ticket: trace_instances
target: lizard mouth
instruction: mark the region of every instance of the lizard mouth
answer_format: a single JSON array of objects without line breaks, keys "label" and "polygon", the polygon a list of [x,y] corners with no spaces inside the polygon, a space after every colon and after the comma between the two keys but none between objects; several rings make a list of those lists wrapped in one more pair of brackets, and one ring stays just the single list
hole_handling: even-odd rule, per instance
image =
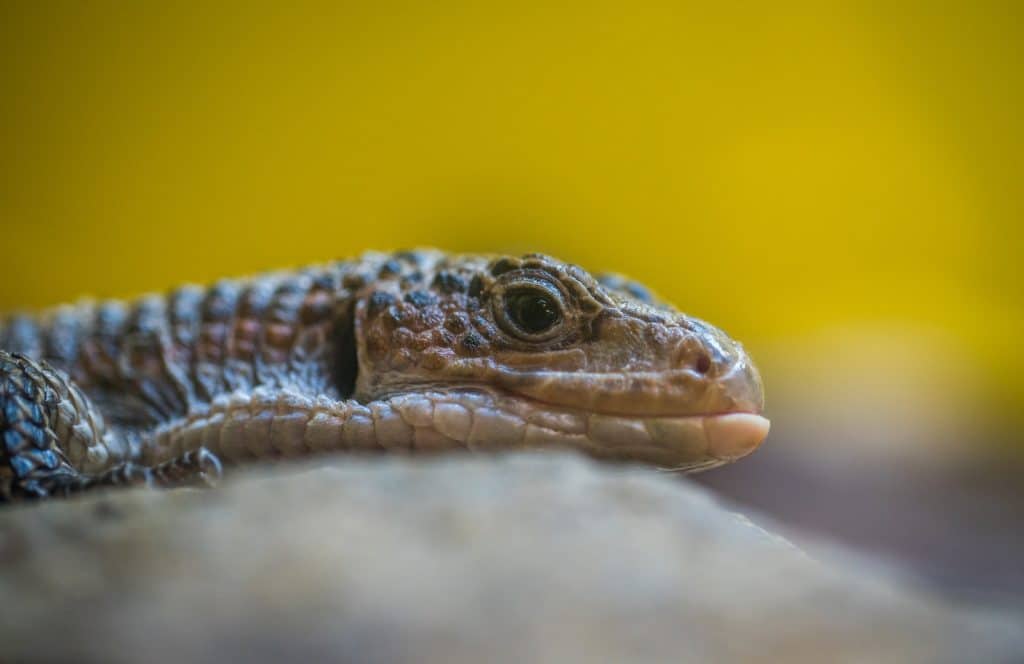
[{"label": "lizard mouth", "polygon": [[744,356],[714,375],[704,376],[689,370],[642,373],[579,373],[548,371],[520,372],[501,370],[491,375],[491,384],[419,384],[413,393],[408,385],[369,400],[377,446],[390,447],[381,432],[399,436],[398,446],[416,451],[460,447],[472,450],[575,449],[599,459],[641,462],[669,469],[691,472],[711,468],[740,458],[754,451],[768,435],[769,421],[762,416],[763,390],[758,373]]},{"label": "lizard mouth", "polygon": [[489,393],[492,404],[482,409],[482,429],[493,412],[526,421],[525,444],[547,437],[549,446],[568,445],[580,448],[595,457],[649,462],[665,467],[690,471],[712,467],[744,457],[759,446],[768,434],[770,423],[761,413],[764,404],[763,389],[759,373],[744,353],[738,353],[736,359],[708,376],[689,368],[652,372],[577,373],[550,371],[528,372],[501,371],[494,379],[499,391]]},{"label": "lizard mouth", "polygon": [[482,388],[463,388],[394,395],[370,405],[380,422],[390,419],[412,428],[406,433],[411,448],[418,451],[441,450],[460,444],[469,450],[576,449],[598,459],[646,462],[666,469],[690,472],[708,469],[746,456],[759,446],[768,433],[769,421],[761,415],[747,412],[732,412],[676,416],[607,414],[551,404],[516,394]]}]

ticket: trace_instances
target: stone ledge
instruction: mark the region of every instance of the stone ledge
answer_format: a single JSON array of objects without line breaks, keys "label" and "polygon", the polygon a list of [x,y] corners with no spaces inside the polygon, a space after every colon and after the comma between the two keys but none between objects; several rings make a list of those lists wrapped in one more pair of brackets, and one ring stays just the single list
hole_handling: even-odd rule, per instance
[{"label": "stone ledge", "polygon": [[4,661],[193,661],[198,662],[303,660],[368,662],[807,661],[1010,661],[1024,650],[1024,633],[1012,616],[957,608],[876,566],[841,554],[833,564],[820,563],[720,504],[708,491],[662,472],[597,465],[571,455],[516,455],[504,457],[447,457],[424,461],[400,459],[344,459],[332,467],[298,465],[241,474],[217,490],[164,492],[138,490],[12,508],[0,512],[0,593],[4,607],[0,630]]}]

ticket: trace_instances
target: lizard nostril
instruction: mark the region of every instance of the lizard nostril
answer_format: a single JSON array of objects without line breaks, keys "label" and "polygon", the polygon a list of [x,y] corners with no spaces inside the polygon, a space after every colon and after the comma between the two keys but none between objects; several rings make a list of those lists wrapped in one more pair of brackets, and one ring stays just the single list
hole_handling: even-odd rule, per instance
[{"label": "lizard nostril", "polygon": [[695,370],[701,375],[707,374],[711,367],[711,361],[709,356],[704,353],[698,354],[695,364]]}]

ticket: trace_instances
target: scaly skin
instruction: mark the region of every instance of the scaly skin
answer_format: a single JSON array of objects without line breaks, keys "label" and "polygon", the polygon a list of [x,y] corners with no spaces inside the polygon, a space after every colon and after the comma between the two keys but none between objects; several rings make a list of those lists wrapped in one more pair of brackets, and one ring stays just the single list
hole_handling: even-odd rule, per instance
[{"label": "scaly skin", "polygon": [[60,307],[36,316],[12,316],[0,326],[0,499],[61,495],[97,486],[142,483],[170,486],[219,477],[222,465],[335,451],[433,452],[454,449],[576,448],[598,458],[641,461],[681,470],[700,470],[738,458],[754,449],[767,434],[760,377],[741,346],[713,327],[654,301],[642,287],[614,276],[596,280],[581,269],[542,255],[510,257],[448,255],[433,250],[370,255],[353,260],[244,280],[224,280],[205,290],[189,286],[129,303],[109,302]]}]

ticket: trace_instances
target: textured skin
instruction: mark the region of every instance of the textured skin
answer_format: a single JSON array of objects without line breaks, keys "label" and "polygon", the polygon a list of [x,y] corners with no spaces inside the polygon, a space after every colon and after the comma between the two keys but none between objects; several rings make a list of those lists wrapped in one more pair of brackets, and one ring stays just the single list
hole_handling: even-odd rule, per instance
[{"label": "textured skin", "polygon": [[[225,465],[332,451],[418,451],[536,447],[576,447],[598,457],[641,460],[695,470],[727,461],[687,447],[707,433],[687,430],[701,423],[689,416],[762,410],[761,381],[742,348],[716,329],[653,301],[642,287],[614,276],[599,282],[579,268],[545,257],[452,256],[432,251],[367,254],[357,259],[241,280],[223,280],[206,289],[190,286],[130,302],[81,303],[31,315],[12,315],[0,324],[0,499],[63,494],[95,486],[141,482],[166,486],[214,479]],[[557,314],[557,324],[539,334],[524,333],[510,303],[545,293]]]}]

